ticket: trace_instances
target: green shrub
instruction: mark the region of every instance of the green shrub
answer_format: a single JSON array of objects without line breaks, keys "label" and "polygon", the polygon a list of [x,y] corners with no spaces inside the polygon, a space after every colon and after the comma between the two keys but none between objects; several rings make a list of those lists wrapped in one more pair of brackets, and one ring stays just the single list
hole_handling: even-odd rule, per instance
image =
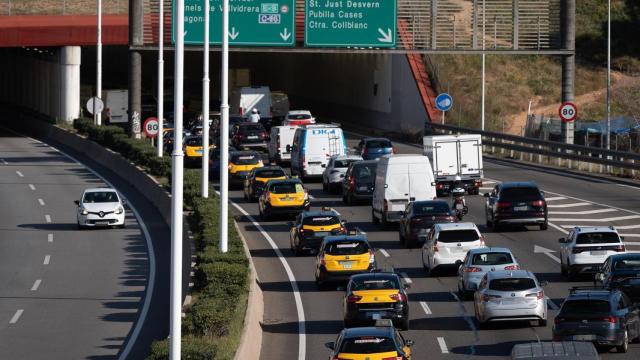
[{"label": "green shrub", "polygon": [[237,296],[241,292],[247,289],[248,279],[248,268],[242,264],[220,263],[201,263],[195,273],[194,285],[205,293],[215,297],[218,296],[230,299]]},{"label": "green shrub", "polygon": [[249,262],[247,258],[243,252],[233,252],[221,253],[215,243],[215,245],[208,246],[202,251],[198,254],[199,264],[212,263],[220,263],[239,264],[244,266],[248,266]]},{"label": "green shrub", "polygon": [[[181,358],[187,360],[210,360],[215,359],[217,352],[217,347],[205,338],[190,336],[187,335],[182,338],[181,345]],[[151,352],[147,359],[148,360],[169,360],[169,340],[164,340],[162,341],[154,341],[151,347]]]},{"label": "green shrub", "polygon": [[229,328],[229,323],[232,317],[235,306],[224,299],[205,297],[197,299],[191,310],[191,319],[193,328],[196,333],[200,335],[220,337],[228,334]]}]

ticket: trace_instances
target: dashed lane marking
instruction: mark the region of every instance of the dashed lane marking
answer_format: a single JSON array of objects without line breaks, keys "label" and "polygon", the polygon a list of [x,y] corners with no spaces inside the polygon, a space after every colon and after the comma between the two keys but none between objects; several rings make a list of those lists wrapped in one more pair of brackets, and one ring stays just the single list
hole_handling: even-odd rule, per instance
[{"label": "dashed lane marking", "polygon": [[380,253],[382,253],[382,255],[386,257],[390,257],[390,255],[387,251],[383,249],[379,249]]},{"label": "dashed lane marking", "polygon": [[43,199],[39,198],[38,201],[41,206],[45,206],[45,203]]},{"label": "dashed lane marking", "polygon": [[54,242],[53,241],[53,233],[52,235],[51,233],[47,235],[48,241],[50,243]]},{"label": "dashed lane marking", "polygon": [[426,315],[431,315],[432,313],[432,312],[427,303],[423,301],[421,301],[420,304],[422,308]]},{"label": "dashed lane marking", "polygon": [[442,353],[445,354],[449,353],[446,343],[443,337],[437,337],[437,341],[440,347]]},{"label": "dashed lane marking", "polygon": [[545,296],[545,297],[547,301],[547,305],[553,310],[559,310],[559,309],[558,305],[554,302],[547,296]]},{"label": "dashed lane marking", "polygon": [[560,204],[549,204],[548,207],[551,208],[564,208],[575,207],[588,206],[593,204],[586,202],[577,202],[579,203]]},{"label": "dashed lane marking", "polygon": [[596,222],[600,223],[604,222],[608,223],[609,222],[627,220],[636,219],[640,218],[640,215],[628,215],[626,216],[612,217],[608,218],[590,219],[567,218],[552,218],[548,219],[551,221],[574,222],[582,222],[580,221],[589,222]]},{"label": "dashed lane marking", "polygon": [[52,222],[51,220],[51,216],[47,214],[46,216],[45,214],[45,220],[47,223],[51,223]]},{"label": "dashed lane marking", "polygon": [[557,225],[552,223],[548,223],[549,225],[550,226],[561,232],[565,234],[566,234],[570,233],[562,228],[565,226],[561,227]]},{"label": "dashed lane marking", "polygon": [[34,191],[36,190],[35,186],[32,184],[30,184],[28,185],[31,190]]},{"label": "dashed lane marking", "polygon": [[37,279],[34,283],[32,287],[31,286],[31,291],[37,291],[42,281],[41,279]]},{"label": "dashed lane marking", "polygon": [[406,284],[410,284],[414,282],[409,278],[409,277],[406,272],[402,272],[400,273],[403,279]]},{"label": "dashed lane marking", "polygon": [[640,234],[628,234],[620,233],[619,235],[623,237],[640,237]]},{"label": "dashed lane marking", "polygon": [[24,177],[24,176],[20,171],[16,171],[16,174],[20,177]]},{"label": "dashed lane marking", "polygon": [[549,211],[548,214],[559,215],[586,215],[604,213],[611,212],[615,212],[619,210],[608,208],[606,209],[600,209],[581,211]]},{"label": "dashed lane marking", "polygon": [[50,263],[51,256],[50,255],[46,255],[44,258],[43,264],[45,265],[49,265]]},{"label": "dashed lane marking", "polygon": [[8,163],[5,159],[1,159],[1,160],[4,165],[8,165]]},{"label": "dashed lane marking", "polygon": [[23,309],[18,309],[9,322],[10,324],[14,324],[18,322],[19,318],[20,318],[24,311]]},{"label": "dashed lane marking", "polygon": [[556,196],[554,197],[549,197],[544,199],[547,201],[552,201],[565,200],[568,198],[560,196]]}]

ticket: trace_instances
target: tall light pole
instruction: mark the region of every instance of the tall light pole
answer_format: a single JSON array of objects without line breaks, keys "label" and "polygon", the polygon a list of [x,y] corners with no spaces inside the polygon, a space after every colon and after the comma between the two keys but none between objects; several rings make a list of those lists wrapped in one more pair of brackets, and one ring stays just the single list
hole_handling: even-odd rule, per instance
[{"label": "tall light pole", "polygon": [[607,132],[606,139],[606,149],[610,151],[611,118],[610,114],[611,108],[611,0],[608,0],[608,10],[607,33],[607,99],[606,108],[607,124],[606,128]]},{"label": "tall light pole", "polygon": [[159,0],[159,8],[158,53],[158,73],[157,106],[157,112],[159,132],[157,139],[157,157],[163,157],[163,146],[164,108],[164,62],[163,58],[164,42],[164,0]]},{"label": "tall light pole", "polygon": [[[102,0],[97,0],[97,43],[96,47],[97,51],[96,60],[96,97],[102,99]],[[94,121],[96,125],[101,126],[101,113],[96,110],[95,103],[94,105]]]},{"label": "tall light pole", "polygon": [[183,192],[183,155],[182,144],[183,122],[183,86],[184,64],[184,0],[175,0],[175,63],[174,86],[174,147],[172,155],[171,238],[171,270],[170,293],[170,360],[179,360],[181,352],[182,272]]},{"label": "tall light pole", "polygon": [[208,198],[209,178],[209,113],[210,105],[209,92],[210,88],[209,69],[209,33],[210,7],[209,0],[203,0],[204,4],[204,37],[203,82],[203,108],[202,112],[203,124],[202,145],[203,143],[202,166],[201,193],[203,198]]},{"label": "tall light pole", "polygon": [[221,71],[222,75],[221,84],[221,114],[220,139],[220,194],[221,200],[220,223],[220,251],[225,254],[228,249],[228,140],[229,107],[228,100],[228,64],[229,42],[228,38],[229,16],[229,0],[223,0],[222,43],[222,67]]},{"label": "tall light pole", "polygon": [[485,5],[486,1],[483,1],[482,10],[482,51],[483,49],[482,58],[482,70],[481,101],[481,131],[485,131],[485,68],[486,57],[485,50]]}]

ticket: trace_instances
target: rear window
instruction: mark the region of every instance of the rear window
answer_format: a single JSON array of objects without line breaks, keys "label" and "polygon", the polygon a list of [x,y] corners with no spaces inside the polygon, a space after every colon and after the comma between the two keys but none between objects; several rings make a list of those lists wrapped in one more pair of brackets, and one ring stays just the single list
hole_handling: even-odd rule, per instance
[{"label": "rear window", "polygon": [[576,244],[592,244],[613,243],[619,243],[620,240],[617,234],[613,232],[605,232],[601,233],[579,233],[576,239]]},{"label": "rear window", "polygon": [[613,268],[616,270],[633,270],[640,271],[640,259],[622,259],[624,260],[619,260],[614,263]]},{"label": "rear window", "polygon": [[308,114],[290,114],[292,115],[288,115],[288,119],[291,120],[308,120],[312,118],[312,116]]},{"label": "rear window", "polygon": [[541,200],[542,196],[537,188],[531,187],[518,187],[516,188],[507,188],[502,190],[500,195],[500,199],[504,201],[530,201]]},{"label": "rear window", "polygon": [[394,344],[393,339],[387,337],[367,336],[361,336],[363,337],[348,338],[343,340],[339,350],[340,354],[341,353],[368,354],[397,351]]},{"label": "rear window", "polygon": [[262,125],[260,124],[250,124],[248,125],[244,125],[240,126],[239,130],[240,132],[257,131],[266,131]]},{"label": "rear window", "polygon": [[507,278],[505,279],[495,279],[490,282],[489,287],[490,290],[501,291],[521,291],[531,289],[536,287],[535,280],[528,278]]},{"label": "rear window", "polygon": [[501,265],[506,264],[513,263],[513,259],[511,254],[502,252],[490,252],[492,253],[475,254],[472,260],[472,264],[481,266],[486,265]]},{"label": "rear window", "polygon": [[561,313],[581,314],[604,313],[608,313],[610,310],[610,306],[608,301],[602,300],[586,299],[584,300],[566,300],[562,306]]},{"label": "rear window", "polygon": [[347,168],[349,165],[350,164],[356,161],[358,161],[354,159],[345,159],[341,160],[334,160],[334,167],[337,168]]},{"label": "rear window", "polygon": [[479,234],[475,230],[469,229],[471,230],[455,230],[441,231],[438,236],[437,241],[440,242],[446,243],[463,242],[467,242],[479,240]]},{"label": "rear window", "polygon": [[416,202],[413,207],[414,213],[421,215],[424,214],[436,214],[449,213],[450,211],[449,205],[445,202],[427,202],[429,203]]},{"label": "rear window", "polygon": [[303,220],[303,225],[318,226],[325,226],[334,225],[340,223],[339,217],[335,216],[319,216],[317,217],[305,217]]},{"label": "rear window", "polygon": [[239,165],[254,165],[258,164],[261,159],[260,158],[257,154],[233,154],[230,161],[234,164]]},{"label": "rear window", "polygon": [[266,169],[264,170],[256,171],[256,177],[273,178],[286,176],[283,170],[279,169]]},{"label": "rear window", "polygon": [[329,255],[355,255],[367,253],[370,249],[369,245],[363,241],[346,241],[342,242],[332,242],[325,246],[325,253]]},{"label": "rear window", "polygon": [[357,182],[374,182],[376,171],[376,165],[372,164],[373,165],[368,165],[358,166],[354,167],[352,172]]},{"label": "rear window", "polygon": [[387,140],[370,140],[372,141],[367,141],[365,145],[366,148],[388,148],[392,147],[391,141]]},{"label": "rear window", "polygon": [[296,193],[304,191],[303,190],[302,184],[296,183],[278,183],[276,184],[272,184],[269,190],[271,193],[278,194],[291,194]]},{"label": "rear window", "polygon": [[373,290],[385,290],[400,289],[399,281],[395,278],[389,278],[381,279],[377,279],[359,280],[353,282],[352,291]]}]

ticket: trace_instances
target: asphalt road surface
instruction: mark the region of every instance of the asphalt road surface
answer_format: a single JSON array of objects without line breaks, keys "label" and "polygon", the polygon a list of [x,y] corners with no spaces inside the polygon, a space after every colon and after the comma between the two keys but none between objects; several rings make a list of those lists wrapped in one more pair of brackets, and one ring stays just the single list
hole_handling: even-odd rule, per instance
[{"label": "asphalt road surface", "polygon": [[[464,220],[476,223],[485,236],[488,245],[510,247],[524,268],[533,271],[540,280],[550,282],[544,290],[549,299],[548,325],[541,328],[527,322],[498,324],[488,330],[479,330],[474,320],[473,302],[459,300],[455,294],[457,287],[455,272],[434,277],[426,276],[422,268],[420,249],[404,249],[399,242],[397,230],[384,230],[371,223],[370,205],[348,206],[342,203],[340,195],[323,193],[320,182],[307,183],[312,198],[312,210],[326,205],[335,208],[348,222],[348,227],[363,230],[377,251],[378,266],[392,266],[410,282],[410,330],[403,335],[416,343],[412,351],[413,359],[460,359],[475,358],[496,359],[508,357],[514,344],[540,340],[550,340],[553,318],[571,286],[592,284],[588,278],[572,283],[560,276],[558,239],[573,225],[615,225],[626,239],[628,251],[640,250],[640,189],[586,176],[574,176],[565,172],[500,161],[485,160],[485,181],[480,193],[487,192],[498,181],[533,180],[545,191],[549,206],[550,229],[542,232],[536,227],[506,229],[496,233],[484,226],[484,198],[480,196],[466,196],[470,211]],[[327,359],[329,353],[323,344],[335,339],[342,327],[342,288],[331,291],[317,291],[314,281],[315,256],[295,257],[289,248],[289,229],[286,219],[265,222],[259,220],[257,203],[245,203],[241,190],[230,191],[230,199],[238,205],[235,210],[241,230],[247,238],[265,300],[263,327],[262,359]],[[640,359],[640,345],[632,343],[628,354],[603,353],[603,359]],[[421,147],[396,143],[399,153],[421,153]],[[351,133],[348,145],[355,146],[357,137]],[[533,252],[536,245],[539,252]]]}]

